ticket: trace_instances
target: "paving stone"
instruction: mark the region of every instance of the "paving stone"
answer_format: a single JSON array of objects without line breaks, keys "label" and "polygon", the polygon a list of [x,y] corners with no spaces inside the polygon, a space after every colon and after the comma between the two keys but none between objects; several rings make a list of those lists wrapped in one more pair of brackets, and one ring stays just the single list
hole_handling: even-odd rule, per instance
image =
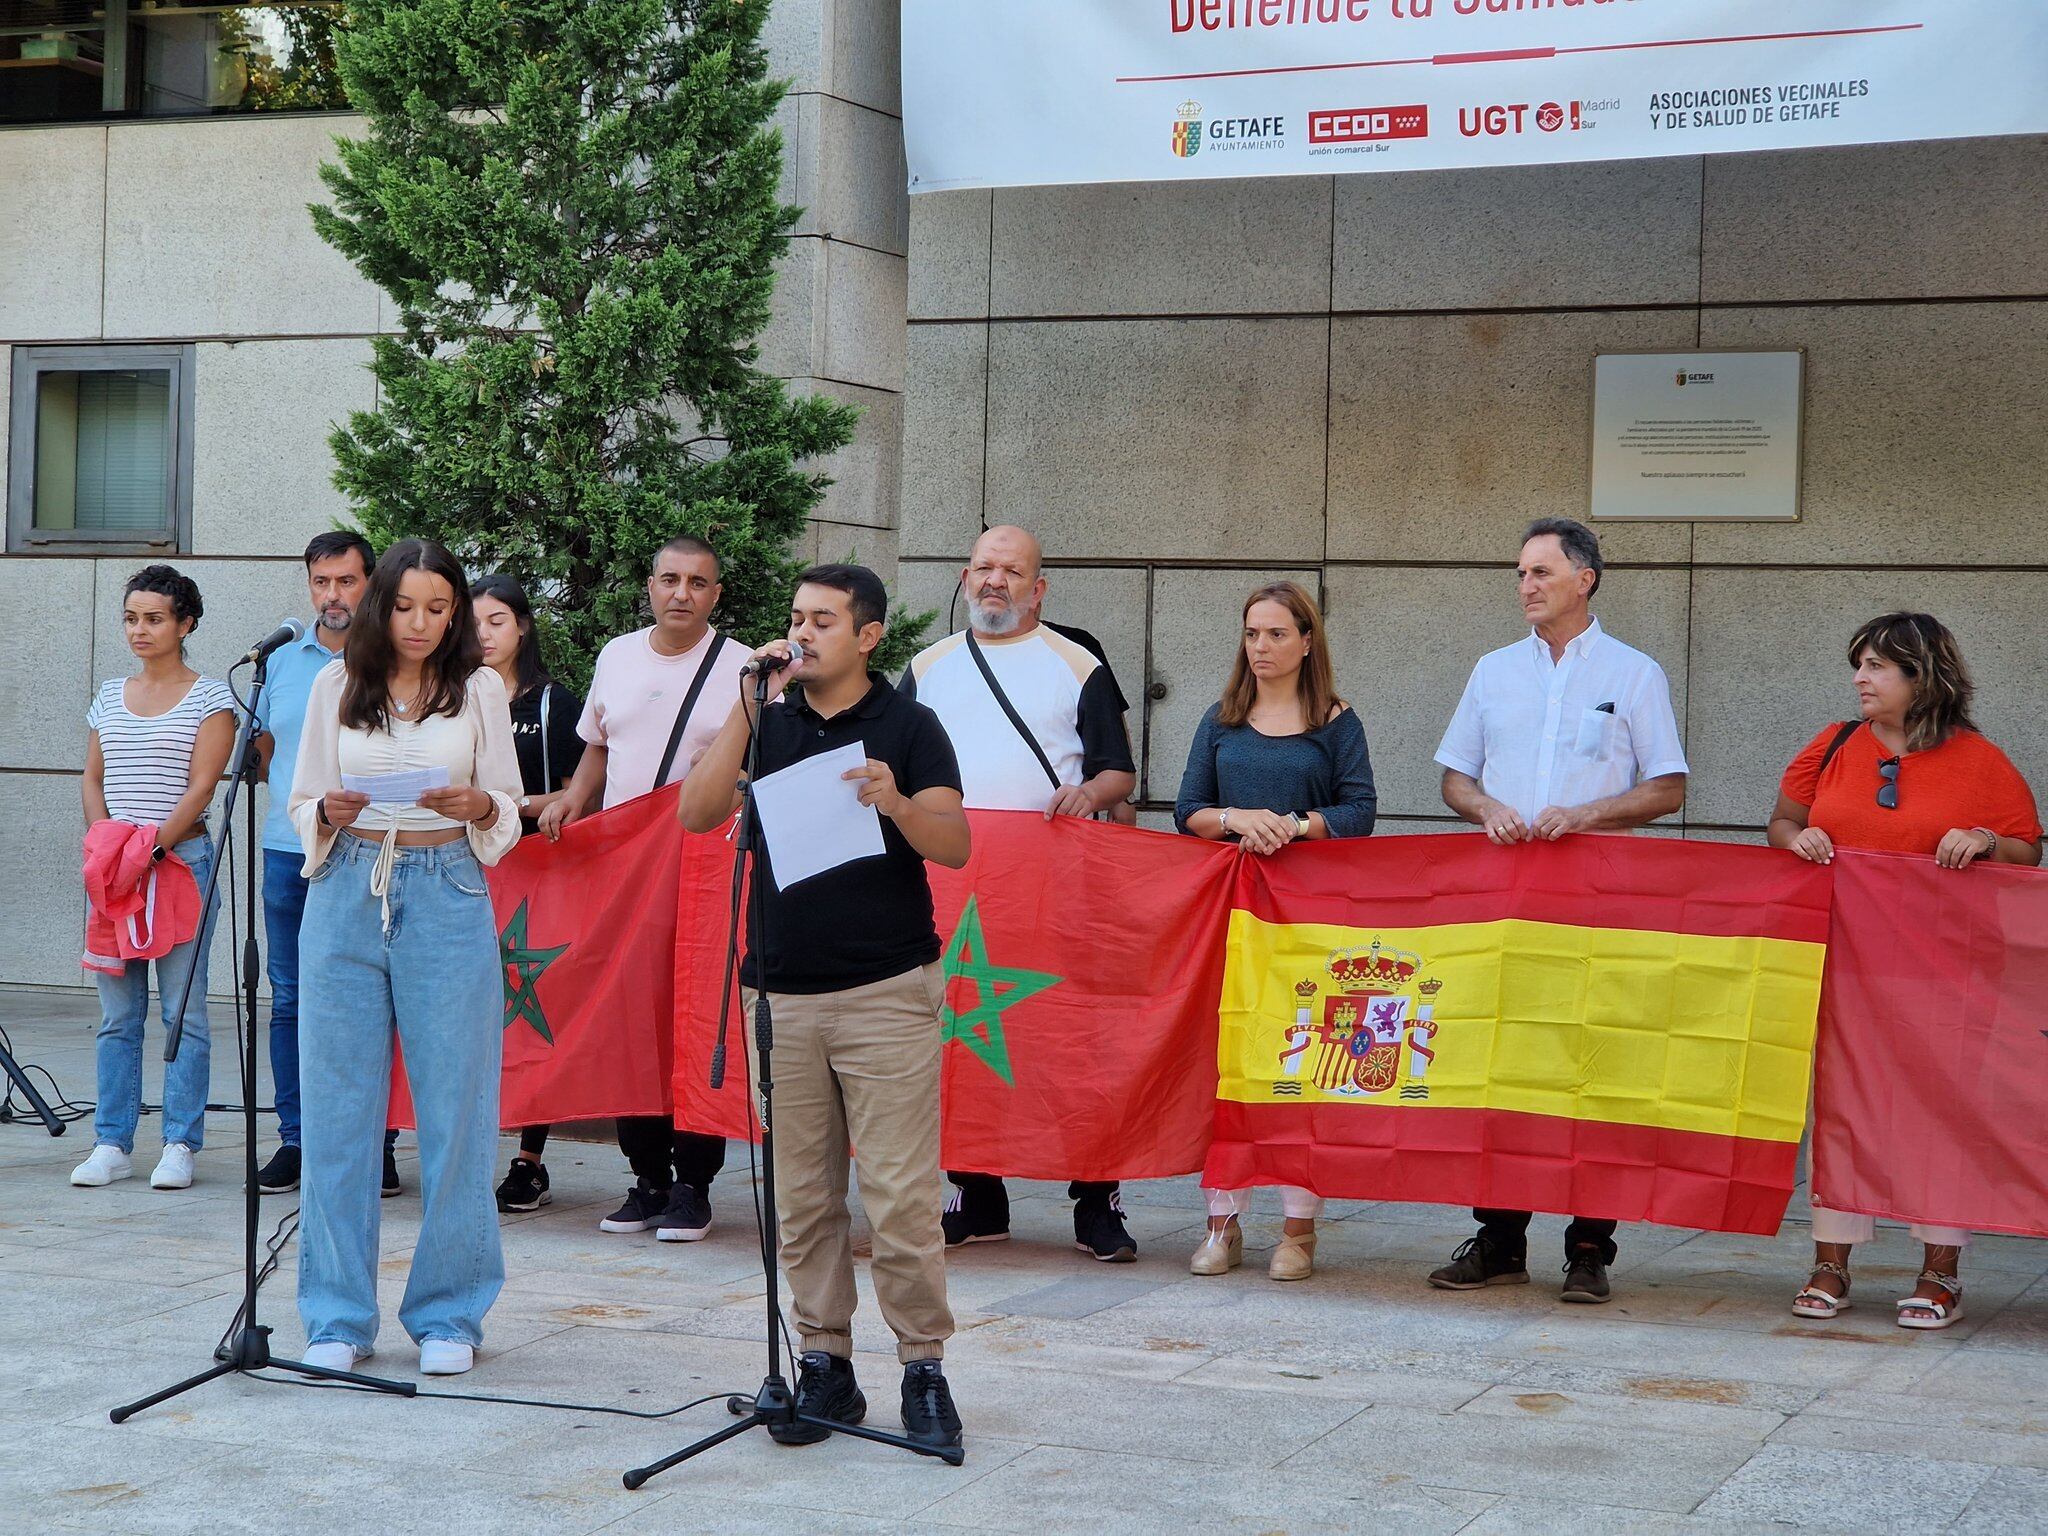
[{"label": "paving stone", "polygon": [[1338,1494],[1368,1491],[1393,1474],[1431,1485],[1502,1494],[1536,1494],[1669,1512],[1688,1512],[1750,1458],[1757,1448],[1748,1442],[1714,1437],[1633,1433],[1608,1429],[1589,1435],[1581,1425],[1547,1422],[1537,1415],[1524,1422],[1462,1412],[1448,1415],[1419,1414],[1396,1408],[1369,1408],[1286,1463],[1283,1470]]},{"label": "paving stone", "polygon": [[2048,1473],[2026,1469],[2000,1468],[1982,1485],[1951,1529],[1952,1536],[2009,1536],[2013,1532],[2039,1529],[2048,1517]]},{"label": "paving stone", "polygon": [[1486,1495],[1395,1480],[1376,1490],[1338,1491],[1290,1471],[1259,1473],[1243,1467],[1199,1466],[1146,1457],[1040,1447],[923,1511],[925,1520],[979,1530],[1144,1533],[1161,1531],[1330,1533],[1396,1529],[1421,1533],[1458,1531],[1493,1501]]},{"label": "paving stone", "polygon": [[1959,1516],[1992,1474],[1993,1468],[1964,1461],[1773,1445],[1765,1447],[1696,1509],[1702,1517],[1820,1526],[1834,1531],[1885,1532],[1939,1529]]}]

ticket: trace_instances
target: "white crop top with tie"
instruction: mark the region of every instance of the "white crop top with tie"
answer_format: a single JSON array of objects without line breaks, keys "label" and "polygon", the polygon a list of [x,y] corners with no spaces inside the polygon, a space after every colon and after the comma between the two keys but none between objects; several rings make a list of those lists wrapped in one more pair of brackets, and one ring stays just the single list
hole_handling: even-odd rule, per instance
[{"label": "white crop top with tie", "polygon": [[462,711],[417,722],[394,716],[388,731],[341,727],[339,713],[346,664],[338,658],[317,676],[309,697],[288,807],[306,855],[301,872],[310,877],[327,858],[338,832],[318,819],[319,803],[327,792],[341,788],[341,774],[375,774],[439,766],[447,770],[451,787],[479,787],[491,795],[499,812],[489,827],[459,823],[423,807],[373,804],[362,810],[353,825],[356,831],[380,834],[394,847],[396,832],[463,828],[480,863],[493,865],[518,842],[520,831],[517,801],[524,791],[513,742],[508,702],[500,677],[484,666],[470,676]]}]

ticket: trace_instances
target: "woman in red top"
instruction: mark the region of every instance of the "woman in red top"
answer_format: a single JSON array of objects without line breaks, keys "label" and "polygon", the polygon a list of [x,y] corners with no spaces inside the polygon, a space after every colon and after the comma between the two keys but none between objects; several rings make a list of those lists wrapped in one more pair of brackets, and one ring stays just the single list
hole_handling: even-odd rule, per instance
[{"label": "woman in red top", "polygon": [[[1768,832],[1768,842],[1816,863],[1829,863],[1836,846],[1929,855],[1944,869],[1961,870],[1980,860],[2027,865],[2040,864],[2042,829],[2029,787],[2008,758],[1979,732],[1968,714],[1974,688],[1952,633],[1926,613],[1895,612],[1867,622],[1847,648],[1859,704],[1859,720],[1823,728],[1788,766]],[[1853,1244],[1874,1237],[1875,1219],[1814,1205],[1815,1266],[1792,1304],[1796,1316],[1830,1319],[1850,1305],[1848,1261]],[[1914,1294],[1897,1302],[1900,1327],[1945,1329],[1959,1317],[1962,1286],[1957,1273],[1967,1231],[1915,1223],[1909,1231],[1925,1245],[1923,1270]]]}]

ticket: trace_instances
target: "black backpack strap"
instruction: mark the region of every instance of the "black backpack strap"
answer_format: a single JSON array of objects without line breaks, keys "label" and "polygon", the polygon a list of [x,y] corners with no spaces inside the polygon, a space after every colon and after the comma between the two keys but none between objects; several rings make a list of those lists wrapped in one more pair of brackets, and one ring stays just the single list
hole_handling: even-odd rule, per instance
[{"label": "black backpack strap", "polygon": [[657,789],[665,785],[689,719],[701,695],[717,657],[728,640],[723,634],[714,634],[711,646],[693,678],[675,720],[652,787]]},{"label": "black backpack strap", "polygon": [[1062,782],[1039,743],[1012,704],[988,664],[970,628],[966,633],[966,647],[995,699],[1014,728],[1030,749],[1055,790],[1062,788]]},{"label": "black backpack strap", "polygon": [[1859,728],[1863,722],[1859,720],[1842,722],[1826,750],[1816,772],[1816,779],[1825,772],[1829,764],[1846,742]]}]

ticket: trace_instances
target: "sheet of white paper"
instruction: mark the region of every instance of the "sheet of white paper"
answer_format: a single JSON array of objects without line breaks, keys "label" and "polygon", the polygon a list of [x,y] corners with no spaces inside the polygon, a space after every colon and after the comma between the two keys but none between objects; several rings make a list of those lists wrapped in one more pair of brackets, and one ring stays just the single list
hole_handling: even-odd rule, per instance
[{"label": "sheet of white paper", "polygon": [[858,802],[859,781],[846,781],[841,775],[867,761],[864,744],[856,743],[812,757],[761,778],[752,787],[753,800],[767,843],[778,890],[854,860],[885,853],[878,811]]},{"label": "sheet of white paper", "polygon": [[343,773],[342,788],[350,792],[369,795],[373,804],[413,805],[426,790],[449,787],[450,779],[445,765],[424,768],[394,771],[389,773],[364,775]]}]

